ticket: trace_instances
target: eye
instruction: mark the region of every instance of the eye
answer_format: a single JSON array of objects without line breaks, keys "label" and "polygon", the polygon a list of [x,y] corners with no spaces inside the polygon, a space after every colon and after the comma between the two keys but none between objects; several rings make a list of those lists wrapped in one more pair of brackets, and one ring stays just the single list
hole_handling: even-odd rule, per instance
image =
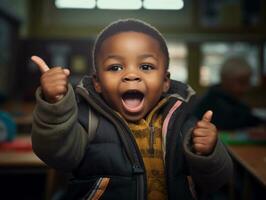
[{"label": "eye", "polygon": [[142,64],[140,67],[140,69],[145,71],[152,70],[154,69],[153,65],[149,64]]},{"label": "eye", "polygon": [[124,68],[120,65],[111,65],[110,67],[109,65],[108,71],[120,71]]}]

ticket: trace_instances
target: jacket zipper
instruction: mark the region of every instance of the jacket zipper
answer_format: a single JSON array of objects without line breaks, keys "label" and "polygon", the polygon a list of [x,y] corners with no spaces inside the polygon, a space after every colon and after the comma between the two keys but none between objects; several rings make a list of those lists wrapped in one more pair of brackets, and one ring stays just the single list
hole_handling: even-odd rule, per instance
[{"label": "jacket zipper", "polygon": [[[84,98],[88,101],[93,108],[97,110],[115,124],[118,129],[118,132],[123,143],[124,143],[124,147],[133,167],[133,171],[135,174],[139,174],[143,173],[143,175],[142,176],[138,175],[137,178],[138,187],[137,185],[138,200],[144,200],[146,196],[146,190],[147,186],[146,177],[146,173],[143,160],[141,154],[133,136],[130,130],[123,120],[118,116],[117,116],[108,108],[104,105],[103,106],[103,107],[99,106],[99,103],[96,103],[97,99],[92,100],[92,99],[88,97],[90,96],[87,90],[81,87],[77,87],[81,93]],[[136,156],[134,156],[129,147],[130,144],[133,144],[135,151],[136,149]],[[130,139],[130,142],[125,136],[124,132],[127,132]],[[111,111],[109,112],[113,114],[110,114],[104,110],[105,109]],[[113,119],[115,118],[121,123],[118,123]],[[87,93],[86,94],[85,96],[83,92]]]},{"label": "jacket zipper", "polygon": [[154,137],[155,131],[155,129],[153,125],[152,124],[149,126],[150,132],[149,145],[149,149],[148,150],[149,154],[154,154],[154,143],[155,137],[154,139],[155,135]]},{"label": "jacket zipper", "polygon": [[130,130],[123,120],[120,119],[122,118],[118,118],[118,119],[127,131],[128,135],[129,136],[131,141],[134,146],[134,148],[136,151],[138,160],[133,159],[135,160],[135,161],[133,165],[133,170],[135,174],[139,174],[143,173],[143,175],[137,175],[137,188],[138,200],[142,200],[146,199],[147,193],[147,187],[146,172],[143,159],[140,152],[135,140]]}]

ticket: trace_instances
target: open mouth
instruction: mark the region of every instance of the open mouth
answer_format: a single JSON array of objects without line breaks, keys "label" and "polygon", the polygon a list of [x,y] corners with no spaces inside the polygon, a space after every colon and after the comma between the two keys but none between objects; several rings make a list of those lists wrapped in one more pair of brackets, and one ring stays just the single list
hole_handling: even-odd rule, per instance
[{"label": "open mouth", "polygon": [[135,90],[125,92],[122,96],[122,102],[125,109],[129,112],[138,112],[142,110],[143,106],[144,98],[144,94],[142,92]]}]

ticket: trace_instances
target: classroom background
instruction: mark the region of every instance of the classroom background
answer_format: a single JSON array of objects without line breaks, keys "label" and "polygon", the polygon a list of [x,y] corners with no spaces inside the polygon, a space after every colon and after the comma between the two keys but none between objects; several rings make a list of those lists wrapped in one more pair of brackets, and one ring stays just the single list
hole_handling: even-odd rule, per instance
[{"label": "classroom background", "polygon": [[[112,0],[0,0],[0,192],[0,199],[44,199],[59,200],[65,184],[65,174],[61,174],[48,167],[34,155],[31,149],[30,136],[32,113],[35,103],[35,91],[39,85],[40,71],[30,60],[31,55],[37,55],[43,58],[49,66],[62,66],[71,70],[70,83],[76,85],[84,74],[92,74],[92,63],[91,52],[96,35],[109,23],[121,18],[135,18],[143,20],[155,26],[165,37],[169,48],[170,58],[170,65],[169,70],[173,79],[185,82],[192,86],[200,96],[212,85],[220,81],[219,75],[221,64],[228,58],[235,55],[244,57],[249,63],[252,68],[251,88],[242,100],[252,107],[255,114],[265,119],[266,113],[266,1],[258,0]],[[264,126],[264,139],[253,142],[245,141],[235,142],[225,141],[234,160],[236,168],[241,172],[237,177],[233,177],[226,187],[222,189],[213,199],[264,199],[266,194],[266,132]],[[239,137],[245,137],[242,132]]]}]

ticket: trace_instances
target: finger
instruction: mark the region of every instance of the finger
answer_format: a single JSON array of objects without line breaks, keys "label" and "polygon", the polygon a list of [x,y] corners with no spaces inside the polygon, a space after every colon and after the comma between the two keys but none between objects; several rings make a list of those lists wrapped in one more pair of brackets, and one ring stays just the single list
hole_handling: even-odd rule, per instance
[{"label": "finger", "polygon": [[54,75],[55,74],[62,74],[66,76],[67,78],[70,74],[70,73],[69,69],[65,69],[61,67],[57,66],[54,67],[49,69],[49,73]]},{"label": "finger", "polygon": [[49,98],[51,98],[55,97],[59,95],[64,95],[67,91],[67,86],[65,85],[56,85],[52,88],[54,89],[51,89],[45,90],[46,94],[48,94]]},{"label": "finger", "polygon": [[56,98],[56,102],[61,100],[64,96],[65,95],[57,95]]},{"label": "finger", "polygon": [[67,69],[63,69],[63,70],[65,74],[65,75],[69,76],[70,75],[70,71]]},{"label": "finger", "polygon": [[194,144],[193,147],[196,153],[196,154],[201,155],[206,151],[206,146],[203,144],[199,144],[201,143],[197,144]]},{"label": "finger", "polygon": [[208,142],[206,138],[207,137],[194,137],[193,140],[193,144],[199,144],[206,145]]},{"label": "finger", "polygon": [[31,59],[38,67],[42,74],[43,73],[44,73],[50,69],[47,65],[44,60],[37,56],[32,56]]},{"label": "finger", "polygon": [[45,80],[41,80],[41,82],[43,86],[44,90],[48,91],[48,92],[52,91],[56,91],[56,88],[59,87],[63,86],[66,87],[68,83],[66,80],[51,80],[50,83],[45,82]]},{"label": "finger", "polygon": [[196,129],[197,128],[207,129],[216,130],[216,126],[210,122],[209,122],[202,120],[200,121],[198,121],[196,125]]},{"label": "finger", "polygon": [[[45,79],[44,80],[48,79],[48,81],[64,80],[67,80],[68,76],[62,71],[53,71],[52,73],[52,69],[46,72],[46,73],[42,75],[41,79]],[[49,84],[53,84],[50,82],[50,83],[48,82]]]},{"label": "finger", "polygon": [[213,116],[213,112],[210,110],[209,110],[206,112],[205,113],[202,118],[203,121],[211,122],[212,116]]},{"label": "finger", "polygon": [[194,129],[193,133],[193,137],[205,137],[209,135],[212,135],[210,134],[214,131],[211,131],[208,129],[196,128],[198,129]]}]

